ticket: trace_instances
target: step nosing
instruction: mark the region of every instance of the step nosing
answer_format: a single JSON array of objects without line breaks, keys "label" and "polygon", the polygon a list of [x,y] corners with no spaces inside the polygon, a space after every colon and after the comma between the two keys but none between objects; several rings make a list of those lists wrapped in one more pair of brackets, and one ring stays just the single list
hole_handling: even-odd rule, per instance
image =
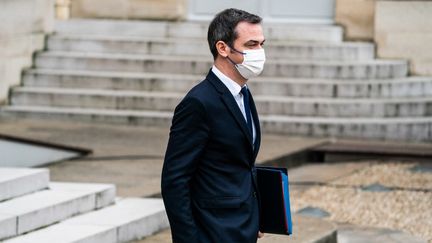
[{"label": "step nosing", "polygon": [[86,115],[96,114],[103,115],[127,116],[140,115],[143,117],[149,117],[156,116],[164,118],[172,117],[172,112],[163,111],[143,110],[124,110],[102,109],[76,108],[66,107],[37,106],[20,106],[15,105],[13,106],[6,106],[1,108],[2,110],[7,111],[25,111],[30,112],[63,113],[67,114],[68,113],[72,113]]},{"label": "step nosing", "polygon": [[[299,116],[277,115],[272,115],[261,115],[260,118],[263,121],[269,121],[273,119],[278,120],[282,119],[284,120],[289,119],[293,119],[305,121],[312,121],[317,122],[337,120],[340,121],[353,121],[361,123],[365,121],[366,122],[381,121],[406,122],[413,121],[432,122],[432,116],[412,117],[334,117],[312,116]],[[98,113],[105,115],[104,112],[108,112],[111,114],[120,113],[118,114],[135,115],[141,115],[143,114],[152,116],[151,115],[165,115],[162,117],[167,118],[172,117],[172,112],[152,111],[148,112],[129,110],[123,110],[93,109],[79,109],[63,108],[41,107],[11,106],[13,107],[2,108],[8,110],[24,110],[24,111],[28,109],[36,111],[43,110],[50,112],[50,111],[73,112],[96,115]]]},{"label": "step nosing", "polygon": [[34,69],[26,70],[24,74],[48,75],[74,76],[82,76],[86,77],[87,76],[107,78],[116,78],[139,79],[160,79],[164,78],[179,79],[183,80],[186,79],[203,79],[203,75],[189,74],[183,74],[161,73],[139,72],[132,72],[110,71],[100,71],[90,70],[68,69],[61,70],[57,69],[51,69],[38,68]]},{"label": "step nosing", "polygon": [[[123,26],[127,25],[131,26],[160,27],[164,27],[193,26],[203,28],[206,32],[210,21],[204,21],[198,20],[186,21],[174,22],[170,21],[154,20],[149,21],[143,20],[122,20],[118,19],[114,20],[110,19],[71,19],[69,20],[56,20],[55,24],[58,30],[59,29],[66,27],[94,26],[102,26],[100,25],[116,27],[117,26]],[[272,26],[265,27],[264,29],[282,28],[287,29],[310,29],[314,30],[321,29],[326,30],[339,31],[343,29],[340,26],[332,24],[318,24],[296,23],[272,23]]]},{"label": "step nosing", "polygon": [[[183,56],[150,55],[146,54],[141,55],[135,54],[118,54],[79,52],[43,52],[38,54],[36,58],[59,58],[82,59],[101,59],[121,61],[121,60],[140,61],[176,61],[196,63],[212,63],[213,61],[210,57],[206,58],[205,57]],[[394,59],[382,59],[360,60],[353,61],[353,60],[338,61],[318,60],[314,59],[296,60],[269,60],[265,63],[268,65],[286,64],[287,65],[303,65],[342,66],[354,66],[377,65],[407,65],[408,61],[401,59],[398,60]]]},{"label": "step nosing", "polygon": [[[98,210],[85,213],[86,214],[77,215],[48,227],[36,230],[27,234],[18,236],[5,242],[20,242],[20,240],[24,240],[32,242],[38,242],[56,239],[55,243],[64,236],[73,237],[74,241],[84,240],[97,236],[102,233],[111,232],[110,234],[103,236],[106,238],[97,238],[99,242],[103,242],[107,241],[111,242],[136,240],[162,229],[169,227],[168,221],[165,214],[165,210],[161,199],[155,201],[150,199],[134,198],[127,198],[117,201],[115,205],[110,205]],[[125,235],[125,233],[132,229],[132,234]],[[137,231],[137,225],[144,230]],[[63,232],[59,235],[57,232]],[[93,241],[97,240],[93,238]]]},{"label": "step nosing", "polygon": [[209,53],[208,57],[202,56],[190,56],[172,55],[168,56],[164,55],[144,54],[134,54],[112,53],[84,52],[72,51],[63,52],[56,51],[49,51],[45,52],[41,52],[37,54],[36,58],[44,58],[48,57],[59,58],[64,58],[87,59],[96,59],[119,60],[147,61],[180,61],[203,62],[212,62],[212,59]]},{"label": "step nosing", "polygon": [[[180,42],[181,44],[200,43],[207,45],[207,41],[205,38],[191,37],[177,37],[179,38],[169,37],[164,38],[162,37],[149,37],[129,36],[107,35],[99,35],[69,34],[62,33],[48,36],[49,40],[61,41],[65,40],[70,41],[87,41],[110,42],[114,41],[123,42],[133,42],[152,43],[157,42],[171,44],[176,44]],[[372,42],[315,42],[299,41],[291,40],[293,41],[274,40],[266,44],[266,47],[273,48],[273,47],[286,46],[290,47],[292,46],[307,47],[311,46],[320,48],[324,47],[339,48],[337,47],[354,48],[370,48],[375,46]]]},{"label": "step nosing", "polygon": [[[46,96],[61,95],[80,96],[93,97],[91,96],[100,97],[123,98],[142,98],[165,99],[179,99],[184,97],[186,93],[179,92],[157,91],[144,91],[122,90],[85,89],[69,88],[56,88],[34,87],[21,87],[12,89],[12,97],[19,95],[42,95]],[[258,102],[291,103],[302,103],[313,104],[317,103],[334,104],[344,104],[348,105],[355,104],[394,104],[417,103],[427,103],[432,102],[432,97],[399,97],[369,98],[371,97],[359,98],[333,97],[321,97],[315,96],[311,97],[295,96],[281,96],[255,95],[255,100]]]},{"label": "step nosing", "polygon": [[[16,198],[46,189],[49,185],[49,170],[45,169],[32,169],[22,168],[2,167],[0,170],[0,204]],[[9,188],[3,191],[1,190],[5,188]]]},{"label": "step nosing", "polygon": [[166,98],[181,98],[186,94],[175,92],[142,91],[126,90],[116,90],[100,89],[96,89],[60,88],[33,87],[26,87],[20,87],[13,89],[13,92],[24,94],[32,94],[59,95],[65,94],[63,95],[96,96],[102,96],[125,97],[143,97]]},{"label": "step nosing", "polygon": [[[128,79],[132,80],[139,79],[157,79],[162,81],[170,79],[193,81],[199,81],[203,79],[205,75],[191,74],[158,73],[136,72],[97,71],[92,70],[66,69],[63,70],[38,68],[34,69],[25,70],[24,75],[38,75],[61,76],[93,77],[104,78]],[[250,80],[251,84],[257,83],[268,84],[281,84],[318,85],[366,85],[400,84],[423,83],[432,82],[432,77],[418,76],[414,76],[400,77],[392,79],[367,79],[363,80],[355,79],[333,79],[315,78],[287,77],[285,78],[268,76],[270,77],[260,77]]]},{"label": "step nosing", "polygon": [[[2,203],[0,203],[0,213],[12,213],[16,215],[16,216],[20,216],[58,206],[63,204],[81,200],[81,199],[93,196],[100,192],[90,192],[68,191],[42,191],[38,192],[10,200]],[[45,198],[44,204],[36,205],[34,204],[36,199],[41,199]],[[16,206],[23,207],[23,203],[26,205],[27,209],[16,209],[11,206],[17,207]],[[9,207],[4,208],[6,204]],[[52,199],[53,196],[58,198]]]},{"label": "step nosing", "polygon": [[432,124],[432,116],[424,117],[387,117],[383,118],[369,117],[330,117],[316,116],[312,117],[308,116],[296,116],[274,115],[264,115],[260,116],[260,121],[271,122],[276,122],[274,121],[283,122],[307,123],[326,124],[342,124],[346,123],[355,124],[381,124],[400,123],[404,123],[408,124],[417,122],[418,123],[428,123]]}]

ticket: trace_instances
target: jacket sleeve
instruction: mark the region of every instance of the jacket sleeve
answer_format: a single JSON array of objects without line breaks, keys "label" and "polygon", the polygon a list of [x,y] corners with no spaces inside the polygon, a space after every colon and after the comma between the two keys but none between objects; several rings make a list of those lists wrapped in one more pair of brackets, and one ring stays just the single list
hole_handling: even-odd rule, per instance
[{"label": "jacket sleeve", "polygon": [[176,108],[173,119],[162,172],[162,179],[161,183],[162,191],[162,195],[170,224],[173,238],[173,242],[198,242],[198,231],[192,213],[191,204],[190,189],[189,184],[197,167],[198,161],[205,147],[209,134],[209,128],[207,122],[205,109],[201,102],[195,98],[186,97]]}]

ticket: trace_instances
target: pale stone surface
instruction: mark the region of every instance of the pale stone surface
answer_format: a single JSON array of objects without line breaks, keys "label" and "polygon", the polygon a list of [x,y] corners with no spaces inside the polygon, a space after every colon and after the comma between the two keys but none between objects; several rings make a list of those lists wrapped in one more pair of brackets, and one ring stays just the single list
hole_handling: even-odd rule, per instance
[{"label": "pale stone surface", "polygon": [[362,243],[366,242],[371,243],[380,243],[384,242],[389,243],[398,243],[402,242],[419,243],[426,243],[427,241],[418,237],[413,236],[407,233],[400,231],[383,228],[361,227],[353,225],[344,225],[338,226],[338,243]]},{"label": "pale stone surface", "polygon": [[32,66],[32,56],[34,51],[42,49],[44,44],[44,36],[41,34],[29,34],[27,35],[22,35],[15,37],[5,37],[4,39],[0,38],[0,103],[5,103],[8,93],[9,87],[19,85],[21,81],[21,73],[22,69]]},{"label": "pale stone surface", "polygon": [[[258,243],[273,243],[277,242],[298,243],[337,243],[336,226],[332,223],[324,220],[313,218],[297,215],[293,215],[293,235],[287,235],[265,234],[264,237],[258,240]],[[134,241],[134,243],[151,243],[155,242],[164,243],[168,243],[172,242],[170,230],[166,230],[159,233],[139,241]]]},{"label": "pale stone surface", "polygon": [[126,242],[132,240],[141,238],[150,235],[155,232],[168,227],[168,220],[165,213],[165,209],[161,199],[150,199],[128,198],[117,200],[115,205],[84,215],[80,216],[64,221],[63,224],[82,225],[100,225],[109,226],[117,228],[119,242]]},{"label": "pale stone surface", "polygon": [[[163,52],[164,45],[147,49],[152,55],[141,53],[132,53],[133,47],[123,49],[129,42],[121,42],[131,36],[133,43],[137,44],[139,38],[150,33],[159,38],[186,37],[191,40],[203,34],[206,28],[206,22],[110,21],[83,20],[59,24],[60,35],[101,35],[114,37],[113,44],[101,46],[96,42],[89,42],[77,46],[82,49],[78,52],[64,48],[68,43],[59,44],[58,51],[50,51],[36,55],[36,67],[53,70],[68,70],[60,79],[70,75],[72,70],[80,70],[81,88],[87,89],[86,85],[93,86],[91,91],[75,90],[73,95],[69,90],[49,89],[39,92],[25,88],[14,89],[12,98],[14,106],[5,108],[5,113],[33,117],[44,117],[112,123],[116,124],[157,125],[169,126],[173,108],[190,85],[189,81],[206,74],[213,61],[208,55],[190,56],[169,55],[169,52]],[[321,90],[328,97],[347,96],[352,100],[335,98],[335,103],[320,100],[310,99],[314,104],[297,97],[290,100],[281,100],[274,98],[257,99],[266,131],[289,133],[294,132],[307,135],[328,136],[356,136],[378,138],[392,138],[400,135],[405,138],[415,133],[415,139],[425,139],[429,136],[430,118],[418,116],[428,114],[429,101],[414,99],[416,93],[427,95],[427,86],[416,85],[416,92],[410,92],[410,101],[396,99],[392,101],[371,98],[366,104],[363,100],[351,99],[365,93],[379,98],[383,94],[391,95],[392,91],[364,85],[359,92],[354,85],[346,94],[335,86],[327,86],[323,90],[320,81],[334,78],[348,81],[353,78],[357,84],[366,78],[368,83],[373,80],[386,79],[388,85],[392,78],[406,79],[408,67],[406,61],[392,60],[345,61],[336,60],[330,61],[315,59],[322,54],[302,55],[312,48],[317,53],[327,53],[329,46],[334,47],[336,43],[326,46],[322,43],[309,44],[306,40],[300,47],[286,50],[289,54],[302,50],[299,55],[281,60],[274,58],[268,60],[262,79],[268,79],[289,77],[308,81],[310,85],[295,95],[321,96]],[[276,24],[266,28],[271,38],[284,38],[276,42],[281,43],[291,41],[291,35],[307,39],[311,36],[318,36],[324,33],[328,41],[335,41],[330,34],[338,33],[342,28],[332,26],[286,25]],[[168,70],[175,75],[183,75],[165,83],[169,89],[156,87],[167,94],[161,95],[151,90],[142,94],[120,91],[124,77],[137,77],[144,72],[147,76],[150,72],[159,74],[157,80],[148,79],[152,87],[160,85],[160,79]],[[268,85],[267,96],[289,96],[288,85]],[[108,86],[102,87],[91,81],[96,76],[104,76],[110,78]],[[138,86],[128,86],[127,89],[141,89],[136,79],[128,82]],[[188,85],[176,85],[174,81],[180,81],[187,75]],[[170,97],[167,91],[175,86],[175,92],[182,93]],[[404,87],[399,87],[397,96],[405,96]],[[107,89],[107,87],[115,90],[101,92],[94,90],[99,87]],[[94,73],[85,86],[86,74]],[[189,48],[173,47],[183,50],[187,53],[192,52]],[[266,121],[273,123],[281,122],[286,124],[266,125]],[[172,43],[172,39],[165,39],[168,48]],[[376,119],[380,117],[395,117],[395,119]],[[260,93],[265,84],[259,84],[258,88]],[[146,42],[145,46],[153,46],[154,42]],[[343,116],[360,119],[339,119]],[[108,75],[111,71],[117,74],[113,77]],[[336,44],[343,49],[347,44]],[[204,45],[200,45],[200,52],[204,51]],[[333,55],[342,57],[342,52]],[[330,53],[325,60],[332,59]],[[153,52],[162,52],[155,56]],[[283,51],[272,51],[277,54]],[[317,82],[311,84],[311,79]]]},{"label": "pale stone surface", "polygon": [[126,0],[128,1],[120,0],[73,0],[71,6],[71,18],[103,18],[126,19],[157,19],[172,20],[185,19],[187,12],[186,0]]},{"label": "pale stone surface", "polygon": [[[319,117],[298,117],[274,115],[261,115],[260,119],[262,131],[272,133],[300,136],[329,137],[362,138],[385,140],[430,141],[430,132],[432,129],[432,118],[428,117],[402,117],[380,118],[363,118],[351,117],[347,118]],[[172,116],[172,112],[150,111],[135,111],[94,109],[62,108],[27,106],[11,106],[2,108],[2,118],[10,121],[27,118],[38,119],[55,119],[59,121],[78,121],[88,123],[99,124],[103,123],[108,124],[143,126],[154,126],[167,127],[171,124]]]},{"label": "pale stone surface", "polygon": [[0,23],[0,28],[1,32],[0,39],[4,39],[6,37],[14,37],[31,34],[32,33],[40,33],[49,32],[53,29],[54,0],[6,0],[0,2],[0,8],[2,11],[2,17]]},{"label": "pale stone surface", "polygon": [[377,44],[378,56],[384,58],[404,58],[410,60],[410,72],[414,74],[423,75],[432,75],[432,52],[430,48],[430,44],[432,40],[432,22],[430,21],[432,14],[432,2],[428,1],[379,1],[376,6],[375,27],[375,40]]},{"label": "pale stone surface", "polygon": [[17,220],[18,220],[16,216],[7,214],[0,213],[0,239],[2,239],[10,237],[15,236],[17,232]]},{"label": "pale stone surface", "polygon": [[[318,79],[286,78],[258,78],[251,80],[248,84],[254,96],[257,95],[265,95],[305,97],[320,97],[373,98],[423,97],[432,95],[432,77],[408,77],[396,79],[362,80],[357,81],[345,79],[336,80]],[[193,75],[146,73],[132,73],[89,71],[79,71],[73,70],[69,71],[49,69],[33,69],[25,72],[23,78],[24,86],[62,88],[73,88],[100,89],[146,91],[151,91],[160,92],[164,91],[185,93],[204,78],[199,75]]]},{"label": "pale stone surface", "polygon": [[55,15],[57,19],[64,20],[69,19],[70,15],[70,5],[72,0],[55,0]]},{"label": "pale stone surface", "polygon": [[76,243],[93,242],[116,243],[116,230],[112,228],[107,226],[91,225],[69,225],[59,224],[37,231],[31,233],[4,241],[4,243],[18,243],[53,242]]},{"label": "pale stone surface", "polygon": [[69,217],[74,214],[86,212],[94,209],[94,195],[86,195],[82,193],[62,192],[54,192],[46,190],[46,191],[36,193],[25,196],[7,201],[0,204],[0,213],[7,213],[14,214],[18,219],[19,223],[17,233],[22,234],[43,226],[51,224],[55,222]]},{"label": "pale stone surface", "polygon": [[29,193],[46,188],[48,187],[49,177],[49,171],[46,169],[35,169],[13,168],[0,168],[0,201],[23,195]]},{"label": "pale stone surface", "polygon": [[[12,214],[18,217],[18,227],[17,232],[20,234],[42,227],[67,218],[73,215],[87,212],[91,210],[97,209],[98,204],[101,206],[106,206],[114,201],[113,185],[107,185],[72,184],[67,183],[50,183],[50,189],[26,195],[0,203],[0,213],[5,214]],[[96,199],[98,194],[104,194],[105,192],[110,196],[101,196],[105,199],[103,203]]]},{"label": "pale stone surface", "polygon": [[[14,122],[1,122],[0,133],[13,134],[39,140],[91,149],[93,153],[87,157],[76,160],[62,162],[49,165],[52,180],[62,181],[106,183],[115,183],[119,195],[123,197],[140,197],[154,195],[160,193],[160,177],[162,169],[163,160],[169,133],[169,126],[155,128],[140,126],[132,126],[76,123],[70,120],[66,122],[33,120],[27,121],[23,120]],[[257,161],[260,163],[284,157],[288,154],[298,152],[304,149],[316,146],[326,141],[325,139],[277,135],[272,135],[264,133],[262,139],[262,143]]]},{"label": "pale stone surface", "polygon": [[294,135],[313,136],[318,137],[322,136],[327,137],[362,138],[368,139],[420,141],[430,141],[430,132],[432,128],[432,119],[428,117],[418,117],[414,118],[410,117],[402,118],[333,118],[320,117],[318,120],[316,117],[299,117],[277,116],[261,116],[260,120],[262,124],[262,130],[268,132],[275,132]]},{"label": "pale stone surface", "polygon": [[0,2],[1,15],[0,30],[0,103],[6,103],[7,94],[9,87],[20,84],[21,72],[23,68],[31,66],[32,62],[32,55],[34,51],[42,49],[44,41],[43,33],[52,31],[53,25],[53,9],[54,4],[53,0],[8,0]]},{"label": "pale stone surface", "polygon": [[[150,55],[112,54],[101,53],[55,52],[47,52],[37,55],[35,63],[39,68],[48,69],[75,69],[97,71],[153,72],[160,73],[164,73],[168,70],[173,73],[184,74],[192,74],[205,75],[213,63],[211,57],[193,57]],[[295,60],[268,60],[262,75],[268,77],[276,77],[287,76],[289,77],[339,79],[374,79],[397,78],[406,76],[408,67],[406,61],[400,60],[368,60],[359,62],[357,61],[333,61]]]},{"label": "pale stone surface", "polygon": [[[196,39],[176,39],[172,38],[166,39],[159,38],[131,37],[102,36],[76,35],[71,36],[65,35],[54,35],[48,37],[47,48],[50,51],[70,51],[81,52],[145,54],[193,56],[211,56],[208,45],[204,38]],[[266,55],[268,60],[301,59],[308,60],[312,59],[317,60],[371,60],[374,56],[374,46],[370,43],[353,42],[335,43],[309,42],[300,42],[274,41],[266,44]],[[190,30],[177,30],[177,28],[172,28],[190,36]]]},{"label": "pale stone surface", "polygon": [[43,33],[33,33],[26,35],[22,35],[11,37],[0,38],[0,53],[3,58],[8,58],[12,57],[14,58],[19,57],[24,55],[25,57],[30,55],[31,56],[35,50],[40,49],[44,46],[44,41],[45,37]]},{"label": "pale stone surface", "polygon": [[[432,98],[427,97],[415,98],[359,98],[355,99],[351,98],[337,98],[291,97],[284,96],[255,95],[255,103],[259,114],[266,115],[304,116],[337,117],[412,117],[423,117],[429,115],[432,108]],[[24,88],[15,88],[12,93],[12,100],[11,104],[14,106],[69,107],[91,109],[98,108],[102,109],[138,111],[163,111],[168,112],[173,111],[184,95],[181,93],[134,91],[72,89],[23,87]]]},{"label": "pale stone surface", "polygon": [[[1,133],[23,135],[36,139],[90,148],[94,150],[94,154],[87,158],[50,165],[53,176],[58,180],[63,180],[71,178],[75,181],[109,181],[116,182],[122,189],[123,196],[127,193],[131,196],[138,196],[149,195],[156,192],[160,192],[160,174],[163,156],[167,141],[168,128],[159,128],[116,126],[97,124],[90,125],[81,123],[48,121],[22,121],[10,123],[2,122],[0,129]],[[295,138],[291,136],[272,135],[264,134],[262,146],[260,153],[261,159],[274,158],[312,146],[320,141],[309,138]],[[309,170],[309,177],[327,181],[326,175],[332,178],[331,172],[335,177],[339,177],[338,165],[348,176],[357,164],[350,164],[346,165],[334,164],[335,167],[324,167]],[[158,234],[138,242],[171,242],[169,230],[165,230]],[[298,200],[297,194],[290,190],[291,198]],[[313,228],[308,224],[302,228],[308,230]],[[288,242],[292,242],[292,237],[284,237]],[[365,242],[373,242],[369,237]],[[390,236],[395,235],[402,236],[391,232]],[[99,242],[111,242],[107,239]],[[42,240],[31,242],[48,242]],[[290,179],[294,175],[290,172]],[[409,238],[402,238],[409,242]],[[394,171],[388,171],[390,175]],[[393,181],[399,181],[395,177]],[[315,178],[312,173],[316,173]],[[388,239],[382,237],[378,239]],[[341,211],[340,207],[337,211]]]},{"label": "pale stone surface", "polygon": [[88,242],[127,242],[148,236],[159,230],[165,229],[169,226],[162,199],[123,198],[123,199],[116,200],[116,204],[102,209],[68,219],[50,227],[44,228],[5,242]]},{"label": "pale stone surface", "polygon": [[[125,37],[129,36],[150,38],[148,37],[162,37],[175,38],[184,37],[206,39],[209,22],[196,22],[180,21],[176,22],[158,21],[132,21],[120,20],[98,19],[71,19],[67,21],[56,21],[55,26],[55,32],[60,34],[96,35],[101,35],[108,36],[112,35]],[[276,24],[264,25],[264,34],[267,40],[298,41],[330,42],[337,43],[342,41],[342,27],[334,25],[314,25]]]},{"label": "pale stone surface", "polygon": [[359,170],[369,165],[369,163],[365,162],[359,162],[355,163],[331,164],[309,164],[294,168],[289,170],[288,173],[290,183],[322,183],[329,182],[354,173]]},{"label": "pale stone surface", "polygon": [[115,185],[111,184],[84,183],[73,183],[55,182],[51,182],[49,185],[50,190],[59,191],[68,191],[87,192],[91,191],[95,193],[95,202],[96,200],[95,208],[98,209],[106,206],[112,204],[116,194],[116,189]]},{"label": "pale stone surface", "polygon": [[376,0],[336,0],[336,11],[335,22],[345,27],[344,35],[346,39],[351,40],[372,40],[374,35],[374,26],[375,4]]},{"label": "pale stone surface", "polygon": [[330,25],[318,25],[314,26],[312,25],[305,27],[305,25],[269,25],[268,29],[264,23],[264,34],[266,39],[283,40],[311,41],[334,42],[341,42],[343,38],[343,30],[340,26]]}]

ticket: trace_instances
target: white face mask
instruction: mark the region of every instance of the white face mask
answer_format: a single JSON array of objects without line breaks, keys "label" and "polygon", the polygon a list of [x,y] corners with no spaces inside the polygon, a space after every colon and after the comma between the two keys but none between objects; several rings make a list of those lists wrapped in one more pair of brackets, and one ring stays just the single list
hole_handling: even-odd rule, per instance
[{"label": "white face mask", "polygon": [[241,75],[243,77],[246,79],[250,79],[250,78],[258,76],[263,71],[265,60],[266,62],[265,52],[263,48],[259,49],[245,50],[242,52],[240,52],[234,49],[235,51],[240,53],[243,54],[244,58],[243,62],[240,64],[235,64],[229,57],[229,59],[235,66],[238,71]]}]

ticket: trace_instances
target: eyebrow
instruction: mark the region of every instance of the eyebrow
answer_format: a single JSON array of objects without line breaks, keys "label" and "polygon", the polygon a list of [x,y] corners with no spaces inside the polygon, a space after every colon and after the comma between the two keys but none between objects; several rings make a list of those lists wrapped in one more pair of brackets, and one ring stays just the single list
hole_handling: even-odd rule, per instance
[{"label": "eyebrow", "polygon": [[266,40],[262,40],[264,41],[260,42],[256,40],[250,40],[246,42],[245,45],[252,44],[261,44],[259,43],[263,44]]}]

